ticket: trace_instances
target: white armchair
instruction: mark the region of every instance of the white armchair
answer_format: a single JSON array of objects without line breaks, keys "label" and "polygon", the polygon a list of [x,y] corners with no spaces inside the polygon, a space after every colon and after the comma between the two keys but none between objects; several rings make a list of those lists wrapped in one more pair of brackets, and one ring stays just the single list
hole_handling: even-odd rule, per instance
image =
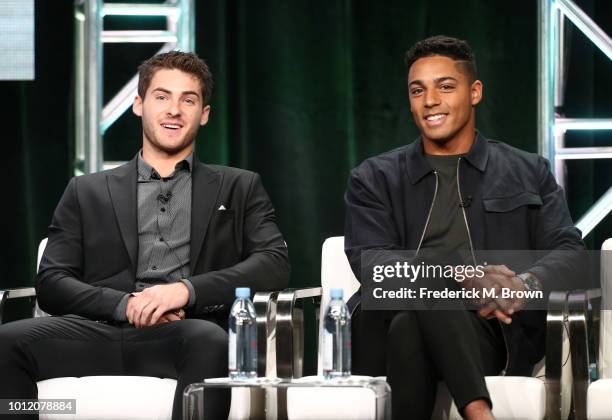
[{"label": "white armchair", "polygon": [[608,239],[602,246],[601,265],[601,294],[602,298],[599,329],[599,346],[598,375],[599,379],[588,386],[587,404],[587,413],[589,419],[608,419],[612,418],[612,404],[610,400],[612,393],[612,282],[612,239]]},{"label": "white armchair", "polygon": [[[130,376],[91,376],[87,377],[64,377],[50,379],[38,382],[38,399],[76,399],[77,403],[76,415],[40,414],[40,420],[54,419],[65,420],[71,419],[164,420],[171,419],[173,401],[177,380],[169,378]],[[254,302],[257,315],[258,345],[258,374],[265,377],[267,361],[274,358],[275,345],[273,332],[274,308],[278,292],[260,292],[255,295]],[[0,325],[6,301],[10,299],[29,298],[32,303],[34,317],[49,315],[39,309],[36,303],[35,288],[20,288],[18,289],[0,290]],[[249,419],[251,406],[250,392],[245,389],[233,389],[230,415],[230,419]],[[39,244],[37,268],[47,242],[46,238]],[[269,355],[268,349],[272,350]]]},{"label": "white armchair", "polygon": [[[574,373],[573,391],[574,407],[574,419],[579,420],[589,419],[598,420],[607,420],[612,419],[612,404],[610,400],[612,393],[612,239],[608,239],[603,243],[600,258],[600,281],[601,289],[576,292],[570,298],[569,314],[572,355],[572,362]],[[595,362],[597,380],[591,382],[591,369],[593,365],[589,362]],[[598,347],[589,352],[589,343],[596,344],[598,339]],[[598,334],[594,334],[598,328]]]},{"label": "white armchair", "polygon": [[[566,293],[554,292],[551,296],[547,321],[547,334],[546,373],[539,372],[533,377],[494,376],[485,378],[493,403],[493,413],[497,419],[539,420],[544,419],[566,419],[569,413],[570,397],[571,366],[564,319],[566,312]],[[346,299],[358,290],[359,285],[344,254],[344,237],[330,237],[324,243],[322,249],[321,276],[321,288],[287,290],[279,294],[277,312],[277,365],[279,377],[298,378],[302,375],[303,341],[303,317],[300,301],[306,299],[321,299],[321,309],[326,305],[330,288],[343,287]],[[342,390],[342,397],[332,395],[330,389],[303,389],[290,390],[294,395],[287,396],[287,411],[289,419],[311,419],[314,411],[325,413],[327,419],[372,419],[371,410],[353,410],[352,407],[373,406],[374,395]],[[461,418],[444,384],[440,382],[433,419],[457,419]],[[320,356],[317,373],[321,374]],[[312,401],[319,401],[313,408]]]}]

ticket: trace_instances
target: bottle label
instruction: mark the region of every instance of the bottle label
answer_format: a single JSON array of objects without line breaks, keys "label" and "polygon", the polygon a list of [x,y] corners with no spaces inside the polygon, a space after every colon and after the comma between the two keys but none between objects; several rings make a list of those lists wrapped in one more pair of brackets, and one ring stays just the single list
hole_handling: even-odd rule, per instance
[{"label": "bottle label", "polygon": [[234,371],[237,369],[236,364],[236,338],[235,333],[233,334],[230,333],[229,343],[228,348],[229,346],[229,369],[230,371]]},{"label": "bottle label", "polygon": [[328,333],[324,333],[322,350],[323,360],[323,364],[322,369],[325,371],[333,370],[333,336]]}]

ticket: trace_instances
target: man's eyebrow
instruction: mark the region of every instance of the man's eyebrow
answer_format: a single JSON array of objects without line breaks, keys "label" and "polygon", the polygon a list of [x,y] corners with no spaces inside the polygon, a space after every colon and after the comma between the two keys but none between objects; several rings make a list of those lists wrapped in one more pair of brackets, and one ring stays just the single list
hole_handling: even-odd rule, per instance
[{"label": "man's eyebrow", "polygon": [[152,90],[152,92],[154,92],[159,91],[167,94],[171,94],[172,93],[168,90],[161,87],[158,87]]},{"label": "man's eyebrow", "polygon": [[436,78],[434,81],[437,83],[439,83],[443,81],[448,80],[456,81],[458,80],[454,77],[450,76],[442,76],[444,77]]},{"label": "man's eyebrow", "polygon": [[[439,83],[446,80],[451,80],[456,81],[458,80],[454,77],[450,76],[444,76],[434,79],[435,84],[436,83]],[[409,81],[409,85],[416,84],[420,85],[424,85],[424,81],[418,79],[410,82]]]},{"label": "man's eyebrow", "polygon": [[199,99],[200,95],[198,92],[194,91],[184,91],[183,90],[182,95],[194,95],[198,97]]},{"label": "man's eyebrow", "polygon": [[[170,95],[173,93],[167,89],[160,87],[156,87],[158,88],[153,89],[152,93],[157,91],[165,93]],[[180,93],[182,94],[180,95],[194,95],[200,98],[200,94],[198,92],[194,91],[184,91]]]}]

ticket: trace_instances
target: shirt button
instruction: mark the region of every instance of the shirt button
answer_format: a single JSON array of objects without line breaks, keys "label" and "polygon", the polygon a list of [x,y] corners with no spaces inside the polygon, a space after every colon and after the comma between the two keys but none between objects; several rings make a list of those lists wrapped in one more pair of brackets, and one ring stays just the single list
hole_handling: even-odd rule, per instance
[{"label": "shirt button", "polygon": [[152,270],[157,270],[157,266],[152,266]]},{"label": "shirt button", "polygon": [[160,210],[161,212],[165,212],[166,211],[165,207],[161,207]]}]

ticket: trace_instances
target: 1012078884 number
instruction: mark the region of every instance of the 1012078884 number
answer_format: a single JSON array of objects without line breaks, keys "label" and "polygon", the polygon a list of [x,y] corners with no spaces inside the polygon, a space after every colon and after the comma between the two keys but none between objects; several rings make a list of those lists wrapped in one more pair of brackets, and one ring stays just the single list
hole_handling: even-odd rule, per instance
[{"label": "1012078884 number", "polygon": [[41,414],[76,414],[76,400],[72,399],[43,399],[39,400],[35,399],[17,399],[13,400],[9,399],[0,399],[0,414],[38,413]]}]

